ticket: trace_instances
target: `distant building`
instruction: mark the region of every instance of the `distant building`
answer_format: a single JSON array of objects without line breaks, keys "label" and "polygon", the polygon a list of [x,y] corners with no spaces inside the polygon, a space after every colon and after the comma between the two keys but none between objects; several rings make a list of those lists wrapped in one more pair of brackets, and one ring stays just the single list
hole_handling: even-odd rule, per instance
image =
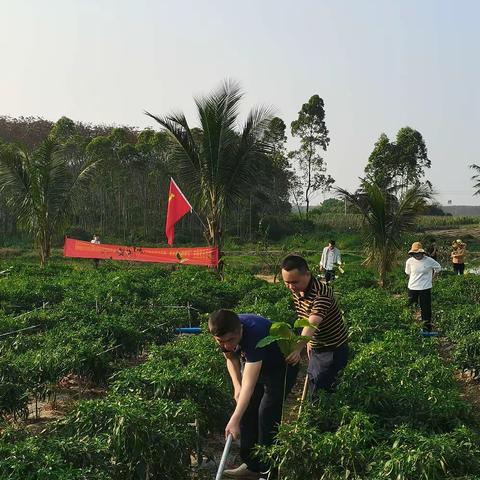
[{"label": "distant building", "polygon": [[451,201],[448,201],[449,205],[440,207],[446,214],[450,214],[454,216],[480,216],[480,206],[476,206],[464,205],[465,206],[457,205],[451,205]]}]

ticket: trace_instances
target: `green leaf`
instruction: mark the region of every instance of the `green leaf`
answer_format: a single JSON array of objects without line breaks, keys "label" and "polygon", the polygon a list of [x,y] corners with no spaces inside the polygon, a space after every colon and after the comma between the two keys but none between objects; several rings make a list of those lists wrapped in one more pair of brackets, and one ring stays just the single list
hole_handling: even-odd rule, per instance
[{"label": "green leaf", "polygon": [[291,325],[285,322],[274,322],[270,328],[270,334],[273,335],[279,335],[287,338],[291,336],[292,334],[291,329]]},{"label": "green leaf", "polygon": [[304,342],[308,342],[312,341],[313,337],[309,336],[297,336],[296,339],[296,343]]},{"label": "green leaf", "polygon": [[294,328],[300,328],[311,327],[313,326],[308,320],[304,319],[297,319],[294,324]]},{"label": "green leaf", "polygon": [[256,346],[256,348],[262,348],[269,345],[274,342],[278,340],[282,340],[284,338],[280,336],[267,336],[259,341]]}]

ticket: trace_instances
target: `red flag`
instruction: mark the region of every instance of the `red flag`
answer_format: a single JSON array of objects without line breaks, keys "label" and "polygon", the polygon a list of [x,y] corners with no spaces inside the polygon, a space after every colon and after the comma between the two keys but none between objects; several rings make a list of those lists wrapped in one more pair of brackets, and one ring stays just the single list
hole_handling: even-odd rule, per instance
[{"label": "red flag", "polygon": [[169,190],[166,224],[166,233],[168,244],[172,246],[174,237],[174,225],[187,213],[192,211],[192,208],[190,204],[178,187],[172,177],[171,179]]}]

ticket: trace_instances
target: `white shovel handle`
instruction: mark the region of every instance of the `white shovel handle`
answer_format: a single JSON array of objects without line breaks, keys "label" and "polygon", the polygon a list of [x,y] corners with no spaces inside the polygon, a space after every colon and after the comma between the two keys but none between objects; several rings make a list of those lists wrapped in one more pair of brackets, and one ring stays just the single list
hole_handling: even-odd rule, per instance
[{"label": "white shovel handle", "polygon": [[231,445],[233,437],[230,433],[227,437],[220,463],[215,480],[221,480],[225,466],[225,465]]}]

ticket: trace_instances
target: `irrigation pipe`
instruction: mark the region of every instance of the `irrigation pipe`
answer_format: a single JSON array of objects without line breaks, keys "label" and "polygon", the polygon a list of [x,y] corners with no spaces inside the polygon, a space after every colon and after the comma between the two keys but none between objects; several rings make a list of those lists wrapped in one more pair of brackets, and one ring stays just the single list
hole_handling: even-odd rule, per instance
[{"label": "irrigation pipe", "polygon": [[45,307],[50,303],[48,302],[43,302],[43,305],[35,308],[34,309],[27,312],[25,312],[17,316],[16,316],[12,318],[17,319],[27,315],[40,309],[45,309]]},{"label": "irrigation pipe", "polygon": [[196,308],[189,305],[181,306],[183,305],[177,306],[179,305],[151,305],[157,308],[174,308],[183,309],[194,310],[198,312],[200,312],[200,310]]},{"label": "irrigation pipe", "polygon": [[215,480],[221,480],[225,466],[226,462],[228,456],[232,441],[232,436],[233,435],[229,434],[226,441],[224,449],[222,455],[219,467],[216,475]]},{"label": "irrigation pipe", "polygon": [[[96,356],[99,356],[103,354],[114,350],[121,347],[122,345],[123,344],[118,344],[116,345],[111,347],[107,349],[96,354]],[[161,324],[160,325],[147,327],[147,328],[141,331],[140,332],[140,333],[144,333],[150,329],[153,328],[157,328],[161,327],[165,325],[170,322],[165,322]]]},{"label": "irrigation pipe", "polygon": [[12,335],[25,331],[35,329],[41,327],[40,323],[39,325],[35,325],[27,327],[17,330],[0,334],[0,338]]}]

